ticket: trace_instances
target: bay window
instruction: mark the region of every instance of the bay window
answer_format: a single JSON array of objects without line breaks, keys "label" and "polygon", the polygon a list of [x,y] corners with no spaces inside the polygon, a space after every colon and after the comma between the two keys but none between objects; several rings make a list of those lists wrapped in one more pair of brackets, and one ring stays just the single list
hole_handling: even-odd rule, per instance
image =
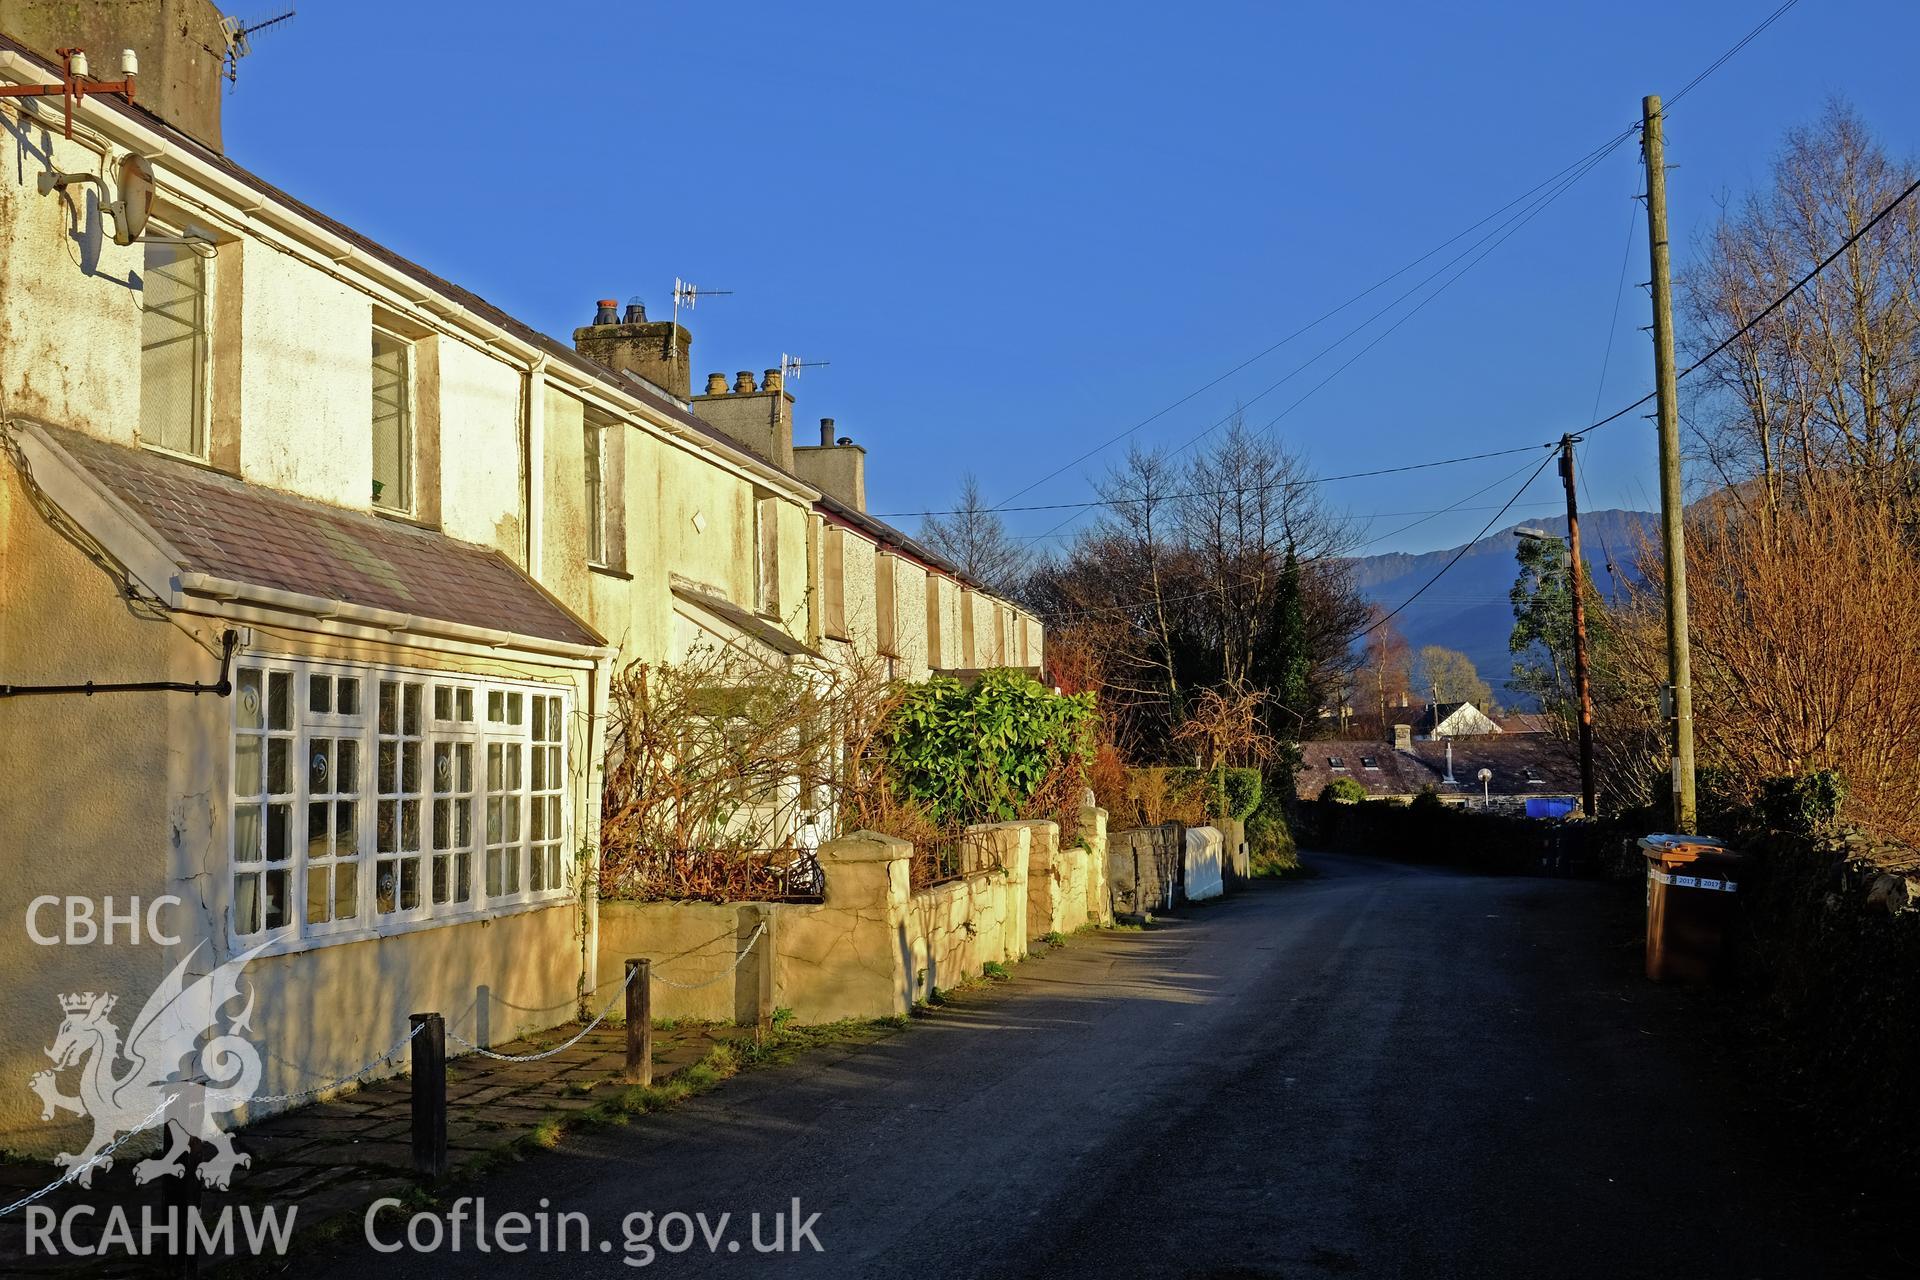
[{"label": "bay window", "polygon": [[562,899],[570,890],[565,856],[571,807],[565,736],[568,694],[552,685],[298,660],[255,659],[237,665],[233,709],[231,860],[234,937],[250,942],[348,939]]}]

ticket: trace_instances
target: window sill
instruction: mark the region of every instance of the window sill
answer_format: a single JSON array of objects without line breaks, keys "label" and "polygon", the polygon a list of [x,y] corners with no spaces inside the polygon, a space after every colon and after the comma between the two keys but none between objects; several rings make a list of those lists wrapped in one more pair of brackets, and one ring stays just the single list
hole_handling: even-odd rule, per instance
[{"label": "window sill", "polygon": [[622,568],[589,560],[586,565],[590,572],[623,581],[633,581],[633,575]]},{"label": "window sill", "polygon": [[217,474],[237,478],[237,474],[215,465],[208,456],[178,451],[150,442],[137,440],[139,448],[145,451]]},{"label": "window sill", "polygon": [[374,516],[407,526],[431,532],[439,532],[441,527],[435,522],[431,522],[409,511],[401,511],[372,504],[369,509]]},{"label": "window sill", "polygon": [[533,900],[452,915],[382,922],[369,927],[304,936],[278,936],[259,944],[246,937],[229,937],[228,941],[234,955],[245,953],[252,947],[252,958],[264,958],[313,951],[352,943],[374,941],[441,928],[485,923],[577,903],[577,896],[569,891]]}]

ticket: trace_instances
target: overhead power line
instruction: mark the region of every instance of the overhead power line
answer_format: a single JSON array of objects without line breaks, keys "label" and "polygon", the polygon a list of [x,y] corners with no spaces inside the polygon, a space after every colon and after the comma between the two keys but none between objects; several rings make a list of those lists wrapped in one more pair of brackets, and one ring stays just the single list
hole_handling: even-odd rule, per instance
[{"label": "overhead power line", "polygon": [[[1547,446],[1524,446],[1380,469],[1323,476],[1299,477],[1247,486],[1181,492],[1138,497],[1107,498],[992,509],[996,514],[1127,505],[1207,497],[1223,497],[1395,474],[1530,452],[1537,447],[1557,447],[1557,441]],[[875,518],[936,517],[974,514],[966,509],[878,513]]]},{"label": "overhead power line", "polygon": [[1349,637],[1348,644],[1360,639],[1388,623],[1418,599],[1460,561],[1472,547],[1482,539],[1519,500],[1544,470],[1553,455],[1548,454],[1512,496],[1476,535],[1460,548],[1435,574],[1392,610]]},{"label": "overhead power line", "polygon": [[[1578,180],[1638,128],[1637,122],[1559,171],[1371,285],[1237,365],[1068,462],[1038,478],[1000,501],[992,509],[998,511],[1030,509],[1009,506],[1013,501],[1126,438],[1325,322],[1481,227],[1499,218],[1515,207],[1533,200],[1539,193],[1567,180],[1566,185]],[[1668,109],[1714,74],[1756,39],[1799,1],[1785,0],[1766,17],[1682,86],[1668,101]],[[1266,424],[1263,430],[1268,430],[1385,337],[1458,279],[1456,275],[1338,368],[1328,377]],[[1274,384],[1259,393],[1254,400],[1266,395],[1379,318],[1434,277],[1437,272],[1368,319]],[[1488,249],[1489,253],[1561,192],[1555,190],[1531,212],[1527,214]],[[1232,419],[1231,415],[1210,426],[1175,452],[1180,452]],[[1031,540],[1039,541],[1054,536],[1070,519]],[[1485,257],[1484,252],[1462,271],[1463,275]],[[1464,253],[1451,260],[1457,263]]]},{"label": "overhead power line", "polygon": [[[1007,504],[1138,432],[1143,428],[1308,333],[1420,265],[1462,239],[1511,210],[1532,200],[1538,193],[1562,181],[1571,172],[1582,169],[1620,144],[1634,130],[1631,126],[1573,162],[1370,285],[1221,374],[1002,499],[993,510],[1014,510]],[[1404,295],[1348,333],[1348,337],[1408,296]],[[1263,396],[1284,383],[1284,378],[1259,394]],[[1296,369],[1289,378],[1301,371]]]}]

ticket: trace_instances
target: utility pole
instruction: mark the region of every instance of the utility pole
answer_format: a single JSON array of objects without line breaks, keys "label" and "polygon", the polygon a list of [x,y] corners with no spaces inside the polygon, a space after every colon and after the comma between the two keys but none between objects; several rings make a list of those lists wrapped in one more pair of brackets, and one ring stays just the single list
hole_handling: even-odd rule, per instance
[{"label": "utility pole", "polygon": [[1592,707],[1590,687],[1586,619],[1584,607],[1585,574],[1581,546],[1576,495],[1574,448],[1577,438],[1567,433],[1561,441],[1562,454],[1559,467],[1566,491],[1574,653],[1574,669],[1579,711],[1579,741],[1583,810],[1589,819],[1597,816],[1596,790],[1593,763]]},{"label": "utility pole", "polygon": [[1657,94],[1643,98],[1643,152],[1647,182],[1646,201],[1649,227],[1662,516],[1667,606],[1672,766],[1673,826],[1677,833],[1694,833],[1696,825],[1695,771],[1681,469],[1677,413],[1677,378],[1675,367],[1661,103]]}]

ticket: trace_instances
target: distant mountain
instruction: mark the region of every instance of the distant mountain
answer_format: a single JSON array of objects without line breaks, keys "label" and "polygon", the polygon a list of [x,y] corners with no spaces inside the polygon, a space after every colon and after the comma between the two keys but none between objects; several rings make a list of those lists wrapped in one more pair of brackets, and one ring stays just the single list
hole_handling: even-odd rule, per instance
[{"label": "distant mountain", "polygon": [[[1564,537],[1565,518],[1520,521],[1468,546],[1457,564],[1392,620],[1414,649],[1433,643],[1465,652],[1501,700],[1516,705],[1523,700],[1507,688],[1513,658],[1507,647],[1514,620],[1508,595],[1517,574],[1515,528],[1536,527]],[[1584,557],[1603,598],[1614,593],[1616,572],[1627,575],[1642,537],[1659,537],[1656,514],[1616,509],[1581,514]],[[1461,550],[1456,547],[1422,554],[1393,553],[1354,558],[1355,584],[1363,598],[1391,609],[1410,598]]]}]

